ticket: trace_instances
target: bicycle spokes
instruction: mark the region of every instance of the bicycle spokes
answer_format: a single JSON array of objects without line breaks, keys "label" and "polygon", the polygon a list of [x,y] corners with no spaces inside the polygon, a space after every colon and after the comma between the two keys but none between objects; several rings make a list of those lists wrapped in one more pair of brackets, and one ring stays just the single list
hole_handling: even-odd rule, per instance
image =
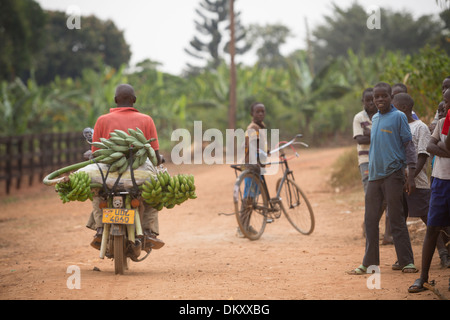
[{"label": "bicycle spokes", "polygon": [[306,235],[311,234],[314,229],[314,224],[315,226],[313,211],[311,205],[302,191],[297,185],[296,183],[288,179],[284,188],[284,192],[282,193],[283,211],[289,221],[294,228],[301,233]]},{"label": "bicycle spokes", "polygon": [[264,191],[262,181],[257,174],[250,172],[245,172],[237,179],[235,187],[235,195],[239,195],[239,197],[234,197],[235,205],[236,209],[235,213],[242,233],[248,238],[254,240],[258,239],[261,235],[264,229],[266,223],[267,201],[267,197]]}]

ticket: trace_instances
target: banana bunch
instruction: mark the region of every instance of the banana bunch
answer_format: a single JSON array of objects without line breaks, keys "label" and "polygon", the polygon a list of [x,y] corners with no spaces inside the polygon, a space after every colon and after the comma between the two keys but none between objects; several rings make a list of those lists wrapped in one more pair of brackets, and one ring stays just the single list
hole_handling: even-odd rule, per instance
[{"label": "banana bunch", "polygon": [[80,201],[84,202],[88,199],[92,200],[93,196],[90,185],[91,183],[91,179],[87,172],[82,171],[78,171],[69,175],[69,181],[56,184],[55,189],[59,195],[61,200],[65,203],[71,201]]},{"label": "banana bunch", "polygon": [[128,133],[117,129],[110,133],[110,139],[100,138],[100,142],[93,142],[92,145],[99,149],[93,152],[93,157],[100,157],[99,162],[110,165],[110,172],[117,172],[120,174],[126,171],[129,165],[131,154],[133,158],[132,168],[136,169],[145,163],[148,157],[155,167],[158,163],[155,151],[149,143],[155,140],[154,138],[147,140],[142,131],[138,127],[136,130],[128,129]]},{"label": "banana bunch", "polygon": [[155,178],[151,178],[141,185],[142,195],[145,202],[159,211],[165,208],[170,209],[177,205],[178,205],[189,199],[196,199],[197,197],[195,192],[194,177],[193,175],[187,175],[179,174],[171,177],[166,170],[165,172],[159,172]]}]

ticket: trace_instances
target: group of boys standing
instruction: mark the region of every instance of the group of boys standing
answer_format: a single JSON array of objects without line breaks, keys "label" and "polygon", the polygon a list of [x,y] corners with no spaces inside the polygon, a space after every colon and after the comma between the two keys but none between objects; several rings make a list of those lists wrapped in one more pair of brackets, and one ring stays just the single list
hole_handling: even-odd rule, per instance
[{"label": "group of boys standing", "polygon": [[[358,160],[365,193],[365,205],[364,228],[366,239],[365,254],[361,265],[348,273],[353,274],[367,274],[369,266],[379,266],[380,261],[379,246],[379,222],[386,208],[386,230],[384,243],[389,243],[391,237],[395,248],[398,260],[391,266],[395,270],[401,270],[406,273],[419,272],[414,263],[414,258],[406,221],[408,217],[419,217],[427,226],[427,232],[423,243],[421,275],[408,290],[411,293],[425,290],[424,283],[428,281],[428,274],[433,254],[437,246],[441,262],[441,267],[450,268],[450,255],[445,243],[445,235],[449,233],[450,221],[450,141],[446,141],[450,119],[447,115],[450,105],[450,76],[443,81],[442,90],[443,100],[440,104],[435,120],[430,126],[425,125],[413,111],[414,101],[407,91],[405,84],[396,84],[391,87],[388,83],[381,82],[363,92],[362,101],[365,108],[354,117],[353,128],[353,136],[357,143]],[[429,157],[433,156],[431,186],[427,174],[427,164]]]}]

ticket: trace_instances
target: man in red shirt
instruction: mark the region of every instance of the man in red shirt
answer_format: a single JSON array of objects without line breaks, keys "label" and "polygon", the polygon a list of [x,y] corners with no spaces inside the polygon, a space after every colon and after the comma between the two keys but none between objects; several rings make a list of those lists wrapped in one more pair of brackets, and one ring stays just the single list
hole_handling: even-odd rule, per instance
[{"label": "man in red shirt", "polygon": [[[161,163],[161,157],[159,153],[159,145],[156,127],[151,117],[138,111],[134,106],[136,99],[135,93],[133,87],[127,84],[122,84],[116,87],[115,98],[116,107],[110,109],[109,113],[99,117],[94,128],[93,142],[99,142],[101,138],[110,139],[110,133],[117,129],[127,132],[129,128],[134,129],[138,128],[142,130],[147,139],[153,138],[157,139],[150,143],[156,154],[159,166]],[[163,241],[157,238],[159,234],[158,217],[158,211],[144,203],[143,220],[143,224],[144,234],[147,240],[153,244],[152,249],[158,249],[165,245]],[[102,216],[102,212],[99,207],[100,199],[98,196],[93,198],[93,211],[86,227],[98,231],[91,244],[95,248],[99,249],[103,230]],[[98,149],[92,146],[92,152]]]}]

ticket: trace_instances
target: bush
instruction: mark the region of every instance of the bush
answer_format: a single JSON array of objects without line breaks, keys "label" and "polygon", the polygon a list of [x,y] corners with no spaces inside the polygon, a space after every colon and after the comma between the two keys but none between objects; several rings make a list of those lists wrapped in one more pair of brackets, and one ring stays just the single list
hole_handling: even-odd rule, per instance
[{"label": "bush", "polygon": [[352,188],[356,186],[361,186],[361,177],[359,169],[357,153],[356,148],[352,148],[347,151],[340,156],[332,166],[331,181],[331,186],[336,189],[343,190]]}]

